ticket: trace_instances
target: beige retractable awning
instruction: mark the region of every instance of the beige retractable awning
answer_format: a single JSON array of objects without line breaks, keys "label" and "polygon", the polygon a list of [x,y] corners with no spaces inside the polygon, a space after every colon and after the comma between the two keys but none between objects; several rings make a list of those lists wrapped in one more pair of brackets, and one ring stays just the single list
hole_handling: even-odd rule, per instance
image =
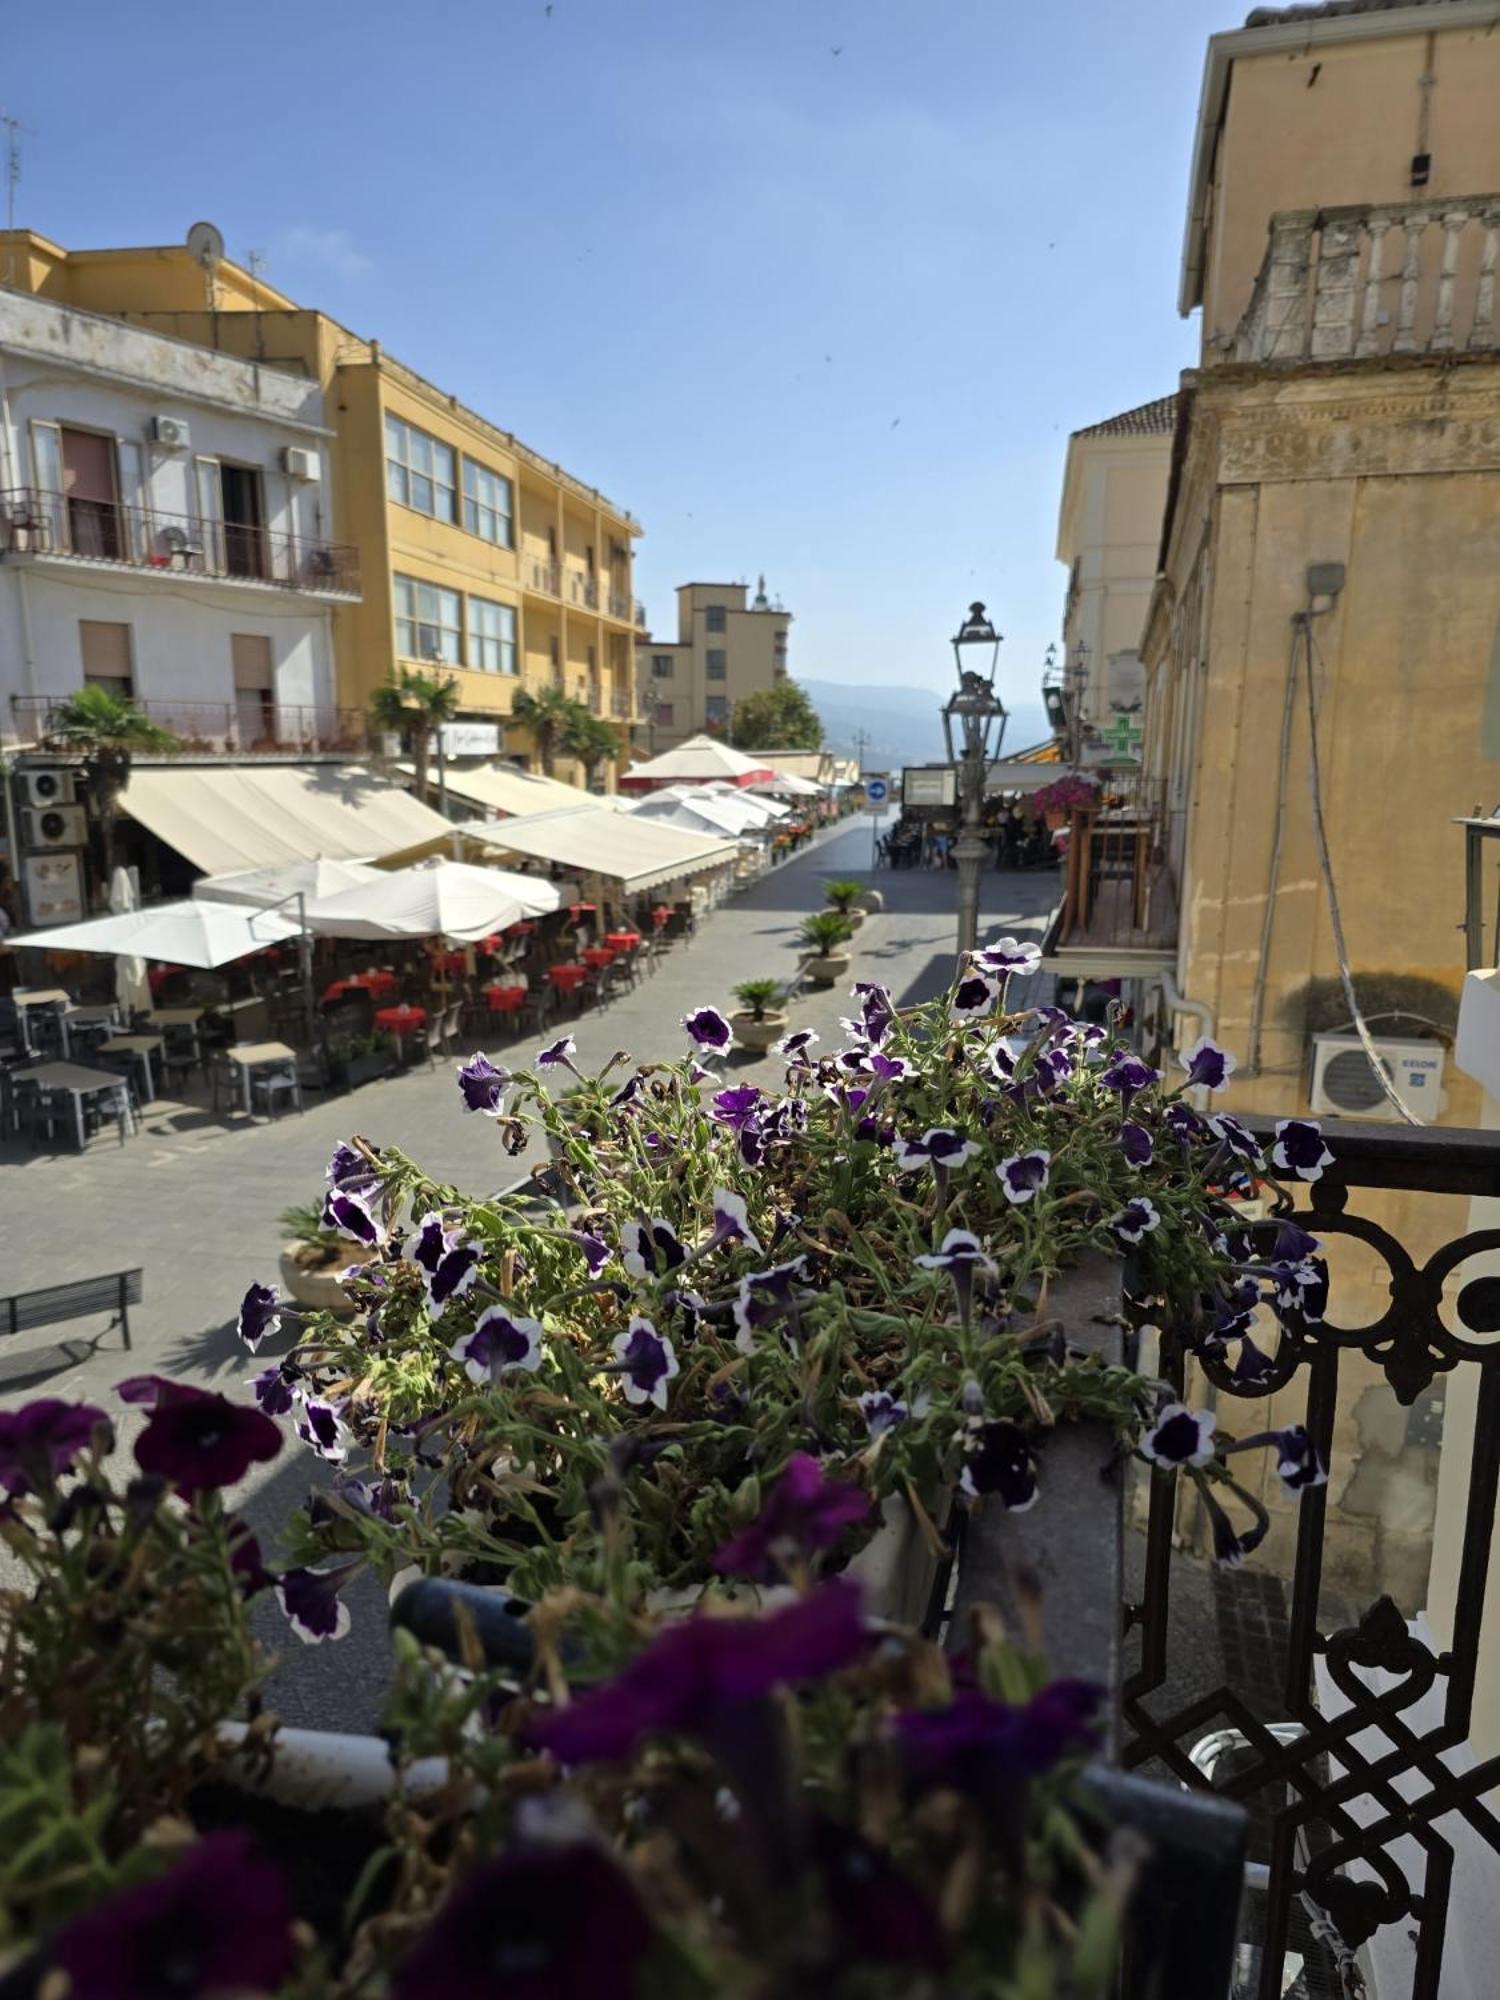
[{"label": "beige retractable awning", "polygon": [[607,812],[584,806],[495,822],[464,822],[460,830],[466,837],[500,851],[529,856],[578,871],[617,880],[626,892],[639,892],[670,881],[735,863],[738,844],[645,819],[633,813]]},{"label": "beige retractable awning", "polygon": [[122,799],[124,810],[197,867],[212,875],[321,857],[342,860],[368,859],[444,836],[451,831],[447,821],[394,784],[355,766],[266,765],[134,768]]},{"label": "beige retractable awning", "polygon": [[[454,797],[508,815],[523,815],[543,811],[603,803],[579,788],[539,774],[525,772],[501,761],[463,768],[449,764],[444,779],[447,791]],[[429,785],[437,785],[435,769],[429,769]],[[404,763],[395,767],[406,773],[414,768]]]}]

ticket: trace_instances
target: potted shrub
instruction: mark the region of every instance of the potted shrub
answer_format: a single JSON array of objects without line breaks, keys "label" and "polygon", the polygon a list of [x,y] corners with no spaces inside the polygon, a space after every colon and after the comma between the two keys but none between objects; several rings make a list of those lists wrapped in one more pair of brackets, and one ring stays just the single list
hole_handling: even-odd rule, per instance
[{"label": "potted shrub", "polygon": [[814,986],[831,987],[847,975],[850,963],[850,954],[841,948],[853,937],[854,925],[842,912],[830,909],[803,918],[800,931],[803,942],[812,948],[812,954],[804,962],[804,971]]},{"label": "potted shrub", "polygon": [[733,989],[734,996],[740,1003],[740,1009],[730,1015],[730,1024],[738,1045],[758,1053],[765,1053],[786,1029],[787,1017],[778,1004],[785,998],[781,982],[768,978],[745,981]]},{"label": "potted shrub", "polygon": [[315,1311],[327,1311],[342,1319],[351,1317],[358,1308],[343,1287],[342,1278],[351,1268],[369,1263],[377,1253],[372,1247],[351,1242],[348,1236],[324,1223],[319,1205],[293,1206],[284,1211],[279,1220],[291,1234],[280,1255],[280,1279],[285,1292],[300,1305]]},{"label": "potted shrub", "polygon": [[856,931],[863,923],[865,914],[864,899],[866,892],[863,884],[849,880],[834,880],[824,884],[825,901],[830,908],[845,917]]},{"label": "potted shrub", "polygon": [[349,1087],[354,1088],[364,1083],[393,1074],[397,1068],[396,1042],[392,1035],[379,1031],[368,1034],[352,1036],[348,1039],[348,1053],[346,1059],[346,1074]]}]

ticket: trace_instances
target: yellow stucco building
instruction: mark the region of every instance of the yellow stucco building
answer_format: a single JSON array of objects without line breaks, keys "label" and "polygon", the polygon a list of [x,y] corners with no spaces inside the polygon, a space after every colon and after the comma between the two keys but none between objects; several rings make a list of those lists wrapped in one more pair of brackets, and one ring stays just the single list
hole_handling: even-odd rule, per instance
[{"label": "yellow stucco building", "polygon": [[[364,597],[337,613],[335,640],[340,700],[350,708],[365,708],[374,689],[403,665],[436,668],[457,680],[468,745],[530,756],[530,732],[509,718],[518,689],[557,689],[615,728],[625,759],[635,710],[633,541],[643,530],[628,512],[385,352],[316,309],[303,307],[227,259],[208,272],[182,247],[68,250],[30,231],[0,232],[0,270],[11,285],[85,310],[112,315],[191,342],[305,372],[320,383],[334,427],[332,498],[337,535],[358,548]],[[558,758],[557,776],[581,776],[568,757]]]},{"label": "yellow stucco building", "polygon": [[689,583],[677,587],[678,631],[675,641],[641,632],[636,639],[638,700],[652,754],[663,752],[700,733],[727,733],[737,702],[770,689],[788,676],[788,638],[793,615],[768,596],[763,575],[752,600],[746,583]]}]

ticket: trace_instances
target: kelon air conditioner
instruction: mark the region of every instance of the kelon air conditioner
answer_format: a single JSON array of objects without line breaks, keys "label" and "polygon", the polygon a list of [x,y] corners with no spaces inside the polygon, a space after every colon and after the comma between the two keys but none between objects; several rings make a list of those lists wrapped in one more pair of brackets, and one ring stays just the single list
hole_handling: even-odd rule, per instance
[{"label": "kelon air conditioner", "polygon": [[30,809],[22,813],[23,844],[32,851],[62,848],[80,848],[86,845],[87,835],[86,816],[83,807],[69,804]]},{"label": "kelon air conditioner", "polygon": [[[1314,1035],[1312,1042],[1311,1108],[1316,1115],[1398,1122],[1400,1116],[1383,1089],[1359,1037],[1351,1033]],[[1377,1038],[1374,1044],[1385,1072],[1400,1097],[1423,1122],[1435,1121],[1441,1111],[1445,1048],[1438,1040]]]},{"label": "kelon air conditioner", "polygon": [[21,804],[27,807],[42,808],[50,806],[74,804],[76,797],[76,783],[74,771],[64,768],[45,768],[22,771],[16,774]]},{"label": "kelon air conditioner", "polygon": [[174,416],[158,415],[152,417],[150,424],[150,440],[165,449],[186,450],[190,443],[190,429],[186,420]]},{"label": "kelon air conditioner", "polygon": [[288,477],[305,481],[318,481],[320,477],[320,462],[318,452],[304,447],[288,446],[283,448],[281,456],[283,469]]}]

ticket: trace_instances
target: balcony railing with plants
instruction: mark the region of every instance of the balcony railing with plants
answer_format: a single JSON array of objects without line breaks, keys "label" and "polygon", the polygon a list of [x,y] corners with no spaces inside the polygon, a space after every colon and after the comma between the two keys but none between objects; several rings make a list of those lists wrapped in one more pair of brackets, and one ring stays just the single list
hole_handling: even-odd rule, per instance
[{"label": "balcony railing with plants", "polygon": [[[290,704],[246,694],[234,703],[145,698],[132,704],[138,711],[170,732],[176,740],[174,748],[152,751],[152,757],[255,756],[364,755],[370,747],[369,722],[364,710],[327,706]],[[15,732],[21,742],[49,746],[62,697],[12,697]]]},{"label": "balcony railing with plants", "polygon": [[0,553],[116,565],[168,575],[191,575],[293,590],[314,595],[357,598],[361,592],[357,556],[353,548],[250,525],[217,522],[31,488],[0,491]]},{"label": "balcony railing with plants", "polygon": [[1162,948],[1174,938],[1176,915],[1166,857],[1165,787],[1162,781],[1140,776],[1068,772],[1024,800],[1026,810],[1062,837],[1063,890],[1052,942],[1058,947]]}]

